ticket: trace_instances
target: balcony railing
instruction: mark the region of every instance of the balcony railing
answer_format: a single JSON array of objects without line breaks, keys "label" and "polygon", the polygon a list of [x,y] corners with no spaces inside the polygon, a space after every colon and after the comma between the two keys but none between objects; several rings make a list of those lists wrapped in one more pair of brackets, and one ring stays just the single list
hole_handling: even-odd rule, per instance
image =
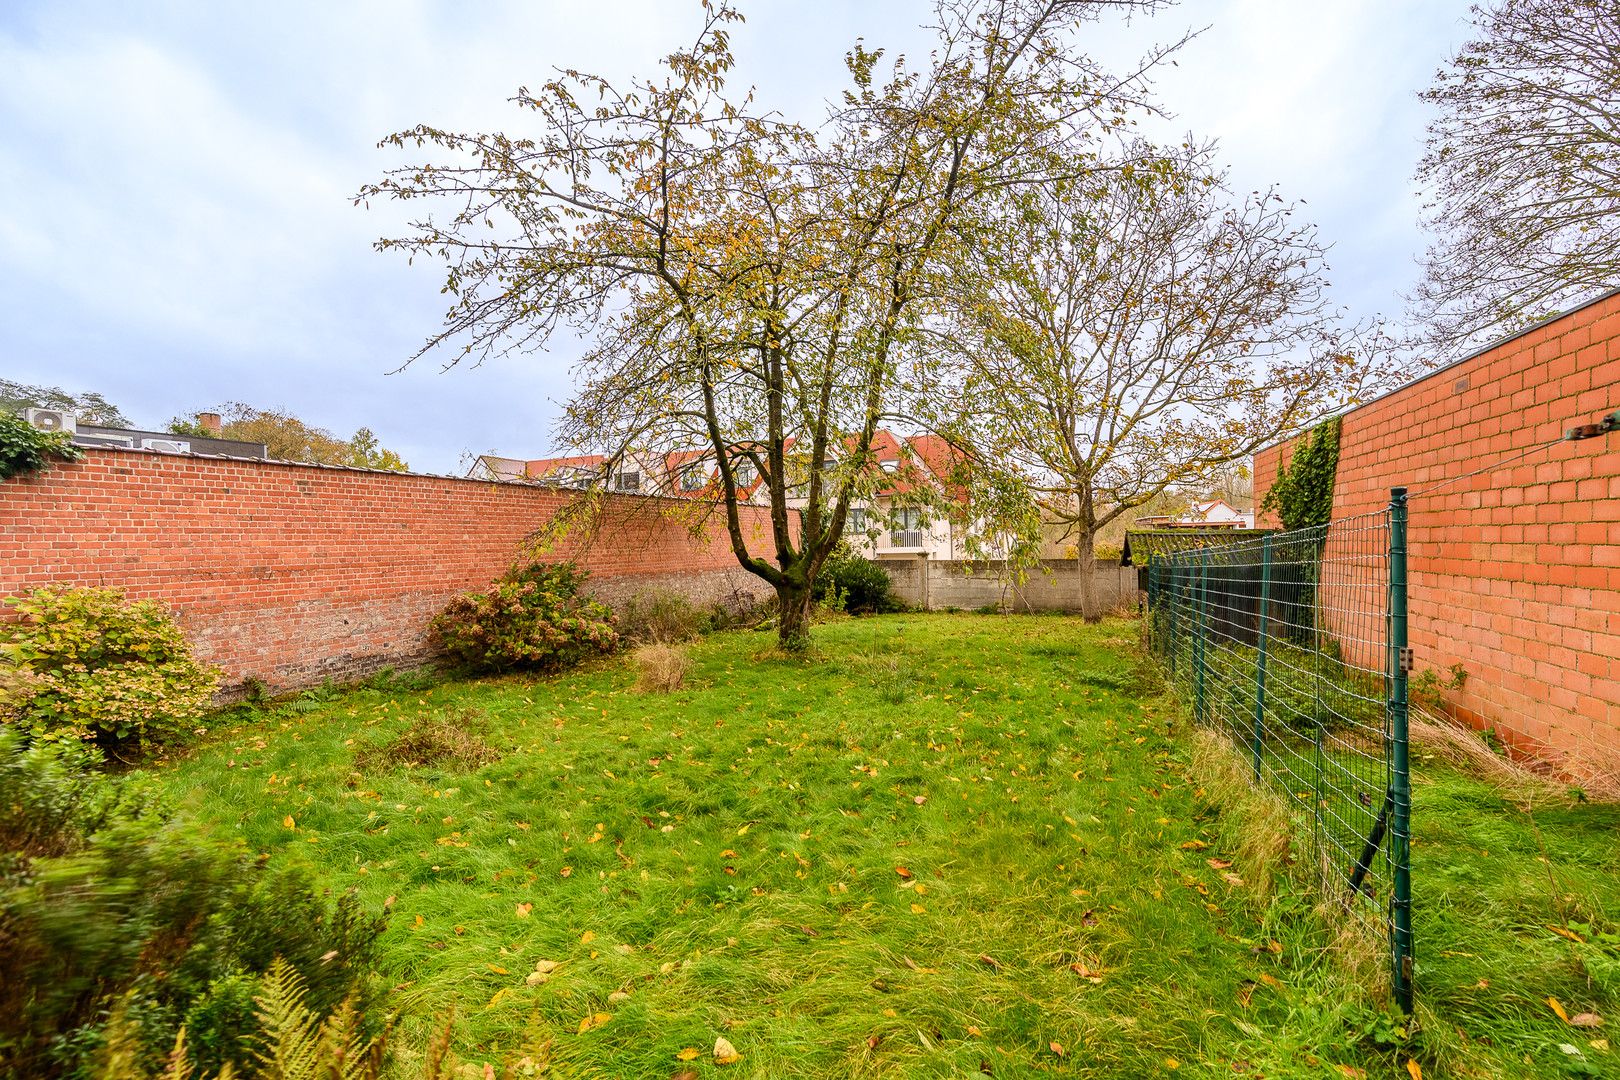
[{"label": "balcony railing", "polygon": [[924,533],[920,530],[903,530],[890,532],[889,537],[891,546],[897,548],[919,548],[924,546]]}]

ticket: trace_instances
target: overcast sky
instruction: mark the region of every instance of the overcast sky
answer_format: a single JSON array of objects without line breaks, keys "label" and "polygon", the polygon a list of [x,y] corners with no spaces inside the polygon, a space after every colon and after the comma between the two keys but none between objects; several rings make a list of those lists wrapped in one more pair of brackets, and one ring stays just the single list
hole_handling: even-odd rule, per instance
[{"label": "overcast sky", "polygon": [[[432,357],[393,375],[443,314],[436,269],[370,250],[394,212],[352,206],[353,191],[398,159],[374,145],[383,134],[418,123],[519,133],[524,120],[506,99],[563,65],[615,75],[645,70],[695,32],[697,0],[440,0],[280,0],[252,5],[211,0],[0,0],[0,378],[102,392],[138,424],[163,426],[171,416],[235,400],[286,409],[345,436],[367,425],[420,471],[455,472],[465,450],[535,458],[548,450],[579,342],[559,336],[548,351],[443,373]],[[1465,0],[1192,0],[1146,21],[1095,27],[1086,48],[1121,68],[1153,41],[1208,27],[1156,81],[1177,130],[1217,139],[1236,190],[1270,186],[1304,202],[1329,244],[1338,300],[1355,314],[1398,313],[1422,244],[1411,180],[1427,112],[1415,95],[1467,34]],[[739,81],[758,85],[762,99],[796,119],[813,120],[843,85],[842,55],[854,39],[918,53],[926,0],[740,0],[749,22],[734,34]]]}]

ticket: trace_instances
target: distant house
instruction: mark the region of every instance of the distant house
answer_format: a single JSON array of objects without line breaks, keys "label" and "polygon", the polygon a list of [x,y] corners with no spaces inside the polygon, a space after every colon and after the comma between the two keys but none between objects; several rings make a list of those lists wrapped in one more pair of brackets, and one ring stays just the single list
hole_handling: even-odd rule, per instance
[{"label": "distant house", "polygon": [[1166,529],[1185,528],[1208,529],[1214,528],[1253,529],[1255,516],[1253,510],[1239,510],[1220,498],[1195,502],[1188,511],[1180,515],[1145,516],[1135,520],[1134,527],[1138,529]]},{"label": "distant house", "polygon": [[[915,505],[919,486],[952,486],[951,471],[960,459],[943,438],[933,435],[898,436],[886,430],[878,430],[871,445],[872,459],[885,476],[872,496],[852,503],[845,525],[846,541],[871,558],[919,556],[940,559],[966,558],[970,523],[966,515],[967,491],[954,487],[947,492],[949,504],[962,507],[963,513],[927,512]],[[583,455],[523,460],[490,454],[477,456],[468,475],[483,479],[539,483],[581,489],[605,482],[607,490],[677,498],[715,498],[721,484],[712,449],[698,448],[656,454],[626,455],[610,468],[604,455]],[[730,463],[742,503],[761,505],[769,499],[756,465],[740,446]],[[801,511],[808,502],[807,485],[800,483],[790,490],[788,505]],[[787,441],[789,480],[795,469],[803,470],[802,453],[796,458],[794,440]],[[836,466],[841,451],[833,451],[828,463]],[[853,441],[846,439],[842,454],[853,450]]]},{"label": "distant house", "polygon": [[221,438],[221,416],[205,412],[199,416],[203,430],[209,432],[207,436],[182,435],[171,432],[109,427],[79,423],[74,413],[56,409],[30,408],[22,410],[23,419],[40,430],[66,432],[75,446],[144,450],[174,454],[186,454],[266,460],[268,456],[266,444]]}]

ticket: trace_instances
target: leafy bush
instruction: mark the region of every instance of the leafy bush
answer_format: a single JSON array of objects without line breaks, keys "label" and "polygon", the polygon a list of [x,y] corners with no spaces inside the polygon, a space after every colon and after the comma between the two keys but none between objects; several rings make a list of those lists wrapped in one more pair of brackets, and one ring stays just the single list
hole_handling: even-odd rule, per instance
[{"label": "leafy bush", "polygon": [[623,602],[618,609],[618,630],[626,641],[638,644],[647,643],[670,644],[690,640],[698,636],[709,619],[685,597],[671,590],[658,589],[633,595]]},{"label": "leafy bush", "polygon": [[579,595],[587,574],[566,563],[535,563],[508,571],[484,593],[467,593],[451,601],[429,624],[432,633],[447,653],[475,670],[498,671],[527,668],[556,671],[573,666],[591,654],[611,652],[620,643],[613,613],[602,603]]},{"label": "leafy bush", "polygon": [[83,1076],[107,1043],[106,1020],[116,1010],[133,1023],[139,1058],[153,1064],[171,1047],[182,1023],[203,1066],[247,1062],[241,1039],[256,1030],[251,997],[279,956],[307,983],[310,1006],[327,1013],[346,1000],[370,1000],[369,960],[383,921],[366,915],[351,895],[330,900],[300,872],[270,872],[240,845],[210,839],[160,805],[139,776],[113,777],[98,773],[99,752],[73,743],[26,742],[17,731],[0,729],[0,891],[0,951],[6,974],[0,981],[0,1062],[16,1076]]},{"label": "leafy bush", "polygon": [[48,432],[37,429],[16,414],[0,410],[0,480],[44,470],[52,459],[73,460],[80,456],[80,451],[71,445],[70,436],[64,432]]},{"label": "leafy bush", "polygon": [[853,613],[884,613],[904,610],[904,605],[894,593],[889,575],[878,563],[855,554],[840,546],[822,567],[813,587],[813,598],[819,602]]},{"label": "leafy bush", "polygon": [[8,601],[21,618],[0,625],[0,721],[26,730],[34,740],[87,739],[119,751],[149,743],[174,741],[189,731],[208,709],[219,680],[216,671],[198,662],[177,625],[158,602],[131,602],[115,589],[47,586]]}]

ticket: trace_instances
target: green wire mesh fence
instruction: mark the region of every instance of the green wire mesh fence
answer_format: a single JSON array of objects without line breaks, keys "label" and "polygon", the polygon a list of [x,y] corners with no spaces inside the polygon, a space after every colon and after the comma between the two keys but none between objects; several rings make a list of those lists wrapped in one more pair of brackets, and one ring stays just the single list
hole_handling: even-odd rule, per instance
[{"label": "green wire mesh fence", "polygon": [[1149,639],[1198,723],[1223,732],[1252,760],[1255,779],[1281,795],[1309,831],[1311,854],[1324,893],[1388,932],[1395,997],[1404,1010],[1411,1007],[1410,785],[1407,764],[1407,701],[1405,492],[1398,488],[1388,510],[1308,528],[1154,557],[1148,569]]}]

